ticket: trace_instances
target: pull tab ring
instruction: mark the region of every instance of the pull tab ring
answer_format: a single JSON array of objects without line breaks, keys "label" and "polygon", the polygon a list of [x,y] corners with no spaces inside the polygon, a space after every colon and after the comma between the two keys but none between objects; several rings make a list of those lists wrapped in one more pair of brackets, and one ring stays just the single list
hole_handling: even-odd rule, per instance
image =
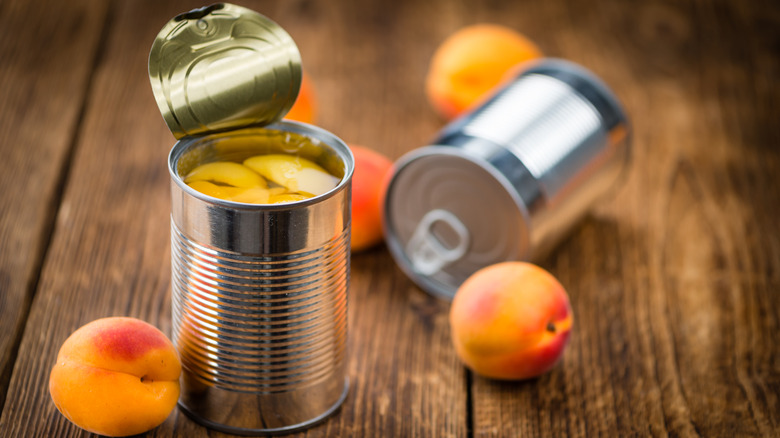
[{"label": "pull tab ring", "polygon": [[[467,227],[452,213],[446,210],[436,209],[427,212],[418,225],[413,235],[407,244],[406,251],[415,270],[423,275],[429,276],[438,272],[444,267],[461,258],[467,251],[470,241],[470,234]],[[457,237],[457,242],[454,247],[449,247],[442,243],[433,232],[433,226],[439,222],[448,225],[454,232]]]}]

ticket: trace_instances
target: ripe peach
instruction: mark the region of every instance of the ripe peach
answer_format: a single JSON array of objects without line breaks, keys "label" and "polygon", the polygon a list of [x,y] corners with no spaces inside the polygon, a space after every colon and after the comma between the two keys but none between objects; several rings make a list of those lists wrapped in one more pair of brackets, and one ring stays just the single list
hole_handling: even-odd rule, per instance
[{"label": "ripe peach", "polygon": [[507,72],[520,63],[540,57],[542,53],[534,43],[514,30],[506,27],[490,24],[478,24],[463,28],[448,37],[436,50],[431,60],[425,84],[429,102],[442,117],[448,120],[456,117],[478,101],[490,90],[501,82]]},{"label": "ripe peach", "polygon": [[450,321],[452,337],[457,354],[467,366],[477,373],[487,377],[499,379],[524,379],[539,376],[552,368],[561,356],[568,341],[573,317],[567,293],[561,285],[550,273],[535,265],[523,262],[503,262],[479,270],[466,280],[457,291],[450,310]]},{"label": "ripe peach", "polygon": [[301,85],[297,99],[290,110],[285,116],[286,119],[298,121],[306,123],[314,123],[317,117],[318,111],[318,102],[313,83],[307,73],[303,72]]},{"label": "ripe peach", "polygon": [[382,241],[381,207],[383,202],[385,190],[384,183],[392,167],[392,163],[389,158],[377,152],[367,148],[355,145],[349,145],[355,159],[355,169],[353,174],[352,191],[352,214],[351,237],[351,251],[357,252],[373,246]]},{"label": "ripe peach", "polygon": [[155,428],[165,420],[176,405],[180,391],[179,380],[181,365],[176,349],[164,334],[152,325],[134,318],[112,317],[96,320],[79,328],[66,340],[60,349],[57,360],[50,375],[49,390],[57,409],[69,420],[80,427],[94,433],[110,436],[125,436],[139,434]]}]

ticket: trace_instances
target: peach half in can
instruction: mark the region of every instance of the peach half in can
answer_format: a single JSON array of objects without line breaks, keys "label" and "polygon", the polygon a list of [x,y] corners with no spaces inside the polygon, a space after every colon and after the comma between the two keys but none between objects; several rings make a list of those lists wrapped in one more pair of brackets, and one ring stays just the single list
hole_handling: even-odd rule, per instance
[{"label": "peach half in can", "polygon": [[192,188],[202,193],[219,199],[250,204],[277,204],[302,201],[325,193],[334,188],[339,183],[339,179],[314,162],[299,156],[284,154],[267,154],[253,156],[240,163],[228,161],[219,161],[199,165],[185,176],[184,181]]}]

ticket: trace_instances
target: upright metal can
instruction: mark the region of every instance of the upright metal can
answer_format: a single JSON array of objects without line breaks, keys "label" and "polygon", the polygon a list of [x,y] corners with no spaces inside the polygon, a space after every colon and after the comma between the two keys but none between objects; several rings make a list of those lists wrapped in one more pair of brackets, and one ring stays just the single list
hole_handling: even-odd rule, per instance
[{"label": "upright metal can", "polygon": [[[355,162],[348,147],[337,137],[321,129],[302,123],[279,121],[294,103],[301,80],[300,54],[289,36],[272,21],[248,9],[222,3],[180,15],[170,21],[159,34],[150,53],[149,74],[158,104],[168,126],[179,140],[169,154],[172,202],[171,227],[173,338],[182,359],[183,371],[180,407],[200,424],[229,433],[252,435],[297,430],[322,420],[338,408],[346,396],[347,291],[349,282],[351,182]],[[213,198],[189,187],[182,179],[197,165],[216,160],[238,161],[262,153],[289,153],[310,159],[341,179],[336,187],[326,193],[303,201],[272,205],[245,204]]]},{"label": "upright metal can", "polygon": [[388,247],[400,267],[425,291],[450,300],[466,278],[482,267],[508,260],[537,260],[545,255],[586,212],[591,205],[614,184],[627,165],[629,154],[629,123],[626,115],[613,93],[592,73],[570,62],[549,59],[531,64],[478,107],[447,125],[430,145],[410,152],[399,160],[392,175],[385,200],[384,223]]}]

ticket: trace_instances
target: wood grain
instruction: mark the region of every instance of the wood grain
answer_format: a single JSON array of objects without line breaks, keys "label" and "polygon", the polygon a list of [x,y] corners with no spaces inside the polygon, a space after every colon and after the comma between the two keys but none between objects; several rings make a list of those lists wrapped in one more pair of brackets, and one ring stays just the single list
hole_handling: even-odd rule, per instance
[{"label": "wood grain", "polygon": [[[63,418],[50,402],[45,383],[59,346],[76,327],[97,318],[115,315],[133,316],[151,322],[170,334],[169,194],[166,155],[174,142],[155,106],[146,74],[147,51],[155,35],[170,17],[199,5],[192,2],[173,3],[162,8],[152,1],[116,3],[105,53],[97,69],[81,136],[73,159],[72,168],[28,326],[37,328],[24,335],[2,422],[8,435],[80,436],[86,434]],[[350,322],[350,396],[341,411],[328,422],[306,433],[315,436],[340,436],[386,430],[390,435],[446,436],[465,435],[465,375],[448,343],[445,304],[418,291],[393,265],[388,253],[379,250],[358,256],[353,261]],[[372,100],[359,101],[356,96],[376,88],[369,82],[345,95],[333,95],[334,109],[329,111],[327,95],[323,96],[323,119],[350,100],[356,114],[368,114],[382,107]],[[214,435],[177,412],[154,434],[188,436]],[[295,19],[303,8],[317,6],[281,2],[277,5],[246,4],[271,16],[286,27],[285,19]],[[362,10],[354,10],[335,21],[319,21],[318,34],[329,34],[363,22]],[[322,82],[335,82],[344,70],[327,71],[328,57],[311,60],[312,71],[322,75]],[[346,60],[376,56],[370,43],[339,54]],[[361,128],[346,119],[333,118],[330,128],[339,133],[344,126]],[[399,73],[396,85],[402,85],[406,77],[402,65],[388,66],[386,74]],[[411,112],[399,112],[404,124],[411,125],[416,115]],[[35,406],[39,422],[26,422],[30,406]]]},{"label": "wood grain", "polygon": [[[779,88],[780,8],[770,2],[566,0],[540,2],[409,0],[392,2],[289,0],[239,2],[278,21],[296,40],[319,97],[321,125],[349,142],[374,148],[394,158],[425,144],[443,125],[424,100],[423,81],[433,50],[448,34],[469,23],[494,22],[517,28],[537,42],[547,54],[579,62],[603,78],[621,98],[634,123],[634,157],[627,181],[598,207],[542,265],[554,273],[570,292],[576,322],[564,360],[552,371],[536,380],[514,383],[494,382],[469,373],[458,361],[449,339],[448,304],[423,293],[401,273],[383,246],[352,257],[349,356],[350,396],[331,419],[297,436],[777,436],[780,432],[780,237],[776,218],[780,211]],[[204,5],[198,1],[29,2],[13,1],[0,3],[0,83],[16,85],[0,87],[0,206],[0,330],[12,336],[0,338],[0,393],[6,396],[0,419],[0,436],[87,436],[56,411],[47,393],[48,375],[62,341],[76,328],[96,318],[114,315],[133,316],[151,322],[170,335],[169,189],[166,156],[174,142],[155,105],[146,71],[147,56],[156,32],[175,14]],[[146,436],[227,436],[202,428],[178,411]]]},{"label": "wood grain", "polygon": [[91,5],[85,1],[74,1],[66,5],[56,4],[47,9],[37,2],[8,0],[0,4],[0,119],[0,203],[0,331],[0,404],[2,410],[18,346],[36,286],[42,261],[46,251],[61,193],[60,185],[68,175],[70,155],[91,73],[106,11],[105,4]]},{"label": "wood grain", "polygon": [[569,290],[576,321],[569,348],[560,367],[536,381],[514,385],[498,384],[476,377],[472,386],[475,436],[623,436],[630,435],[723,436],[774,436],[780,425],[780,354],[776,346],[780,282],[777,256],[780,243],[776,221],[769,216],[780,205],[778,131],[770,116],[777,117],[778,91],[767,86],[778,74],[777,43],[777,8],[755,3],[645,3],[601,2],[594,10],[584,4],[548,5],[539,21],[558,21],[563,31],[538,35],[540,45],[556,47],[554,55],[580,61],[607,80],[623,99],[634,126],[634,160],[628,181],[613,199],[602,203],[595,212],[545,264]]}]

